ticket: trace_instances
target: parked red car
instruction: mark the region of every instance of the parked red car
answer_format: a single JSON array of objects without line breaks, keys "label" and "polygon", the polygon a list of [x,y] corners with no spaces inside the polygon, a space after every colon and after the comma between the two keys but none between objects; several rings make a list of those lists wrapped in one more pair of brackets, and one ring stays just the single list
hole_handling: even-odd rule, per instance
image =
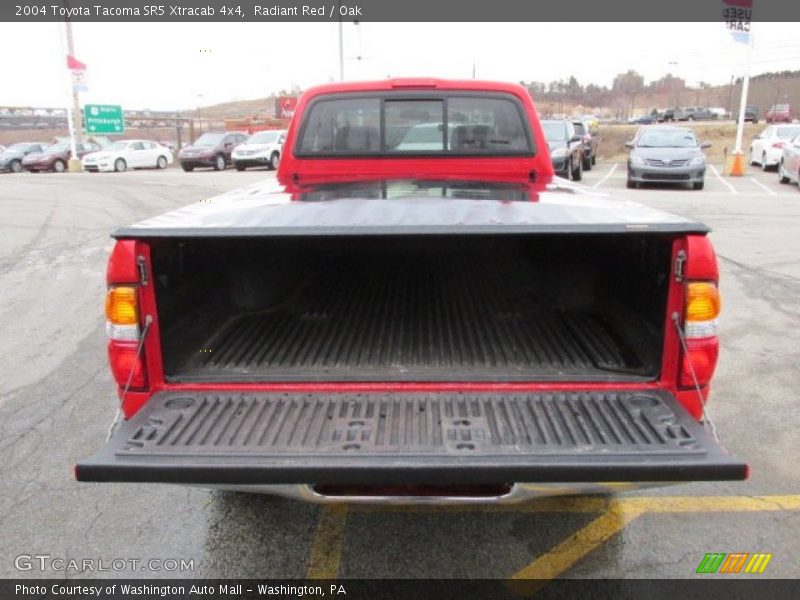
[{"label": "parked red car", "polygon": [[[71,157],[71,143],[61,142],[50,145],[41,152],[34,152],[29,154],[23,159],[22,164],[24,169],[31,172],[46,171],[62,172],[66,170],[68,162]],[[100,146],[94,143],[89,142],[77,143],[77,157],[80,158],[89,153],[101,150]]]},{"label": "parked red car", "polygon": [[767,123],[791,123],[795,117],[790,105],[788,104],[778,104],[771,107],[766,114],[766,119]]}]

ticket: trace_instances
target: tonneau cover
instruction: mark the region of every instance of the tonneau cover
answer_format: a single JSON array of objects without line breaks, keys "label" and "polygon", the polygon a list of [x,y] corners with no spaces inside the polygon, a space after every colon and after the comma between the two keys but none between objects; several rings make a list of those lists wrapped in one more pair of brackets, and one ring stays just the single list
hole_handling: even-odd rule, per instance
[{"label": "tonneau cover", "polygon": [[582,187],[565,183],[530,192],[526,199],[507,200],[507,195],[499,191],[495,197],[458,197],[411,193],[390,199],[360,195],[357,188],[345,197],[310,201],[301,194],[286,193],[273,179],[265,182],[214,197],[116,230],[112,235],[117,238],[349,235],[428,234],[623,233],[633,232],[674,233],[706,233],[709,229],[704,225],[683,217],[628,201],[611,199]]}]

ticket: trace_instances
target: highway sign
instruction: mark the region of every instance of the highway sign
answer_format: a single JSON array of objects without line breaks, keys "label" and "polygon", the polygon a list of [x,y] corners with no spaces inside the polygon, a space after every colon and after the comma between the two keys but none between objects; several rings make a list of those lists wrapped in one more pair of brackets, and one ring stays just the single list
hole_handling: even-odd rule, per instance
[{"label": "highway sign", "polygon": [[120,134],[124,132],[124,120],[121,106],[117,105],[91,105],[87,104],[84,108],[84,119],[86,132],[92,134]]}]

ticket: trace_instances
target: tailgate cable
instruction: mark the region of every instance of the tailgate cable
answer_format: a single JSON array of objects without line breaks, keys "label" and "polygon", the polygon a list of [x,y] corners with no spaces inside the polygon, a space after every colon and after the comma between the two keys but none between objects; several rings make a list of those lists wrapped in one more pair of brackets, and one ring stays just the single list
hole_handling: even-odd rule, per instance
[{"label": "tailgate cable", "polygon": [[151,315],[145,316],[145,322],[137,348],[136,354],[125,386],[120,397],[120,400],[113,421],[109,428],[106,440],[108,442],[113,435],[119,423],[122,419],[122,408],[126,394],[128,393],[137,364],[143,349],[145,340],[153,320]]},{"label": "tailgate cable", "polygon": [[672,317],[682,348],[688,364],[701,406],[703,422],[704,428],[708,430],[717,443],[721,443],[719,439],[715,425],[707,413],[705,408],[706,402],[702,394],[701,386],[699,384],[689,353],[684,332],[680,325],[680,317],[677,312],[673,312]]}]

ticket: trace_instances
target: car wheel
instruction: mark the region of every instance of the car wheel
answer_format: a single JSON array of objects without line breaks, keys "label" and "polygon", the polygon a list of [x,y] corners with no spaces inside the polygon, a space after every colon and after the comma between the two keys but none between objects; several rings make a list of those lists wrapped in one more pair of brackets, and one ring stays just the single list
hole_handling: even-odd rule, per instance
[{"label": "car wheel", "polygon": [[694,118],[691,114],[689,117],[688,115],[687,121],[694,121]]},{"label": "car wheel", "polygon": [[696,190],[700,190],[704,189],[704,181],[699,181],[701,182],[694,182],[693,185],[693,189]]},{"label": "car wheel", "polygon": [[761,165],[762,171],[767,171],[768,169],[766,155],[765,151],[762,155],[761,160]]},{"label": "car wheel", "polygon": [[755,150],[751,147],[749,151],[749,164],[752,166],[756,164],[757,164],[757,162],[753,157],[753,150]]},{"label": "car wheel", "polygon": [[567,165],[567,169],[565,174],[565,178],[569,181],[572,181],[573,175],[573,163],[571,157]]},{"label": "car wheel", "polygon": [[572,174],[572,180],[577,181],[581,181],[583,172],[583,162],[580,158],[577,162],[576,170]]},{"label": "car wheel", "polygon": [[157,160],[157,164],[156,165],[158,169],[165,169],[167,166],[168,162],[166,157],[164,156],[160,156]]},{"label": "car wheel", "polygon": [[280,161],[280,156],[279,152],[276,151],[271,154],[270,161],[270,168],[274,170],[278,168]]},{"label": "car wheel", "polygon": [[214,166],[214,170],[221,171],[225,169],[226,165],[225,158],[222,154],[218,154],[215,159]]},{"label": "car wheel", "polygon": [[592,167],[591,158],[591,156],[587,157],[585,157],[582,162],[583,164],[583,170],[586,171],[590,171]]},{"label": "car wheel", "polygon": [[119,158],[114,162],[114,171],[117,172],[121,172],[125,171],[127,167],[125,159]]},{"label": "car wheel", "polygon": [[629,178],[627,181],[627,188],[630,189],[637,189],[640,187],[640,183],[635,181],[633,181]]},{"label": "car wheel", "polygon": [[246,167],[245,165],[237,163],[234,163],[234,166],[237,171],[245,171]]},{"label": "car wheel", "polygon": [[593,153],[591,157],[591,163],[593,166],[596,165],[596,159],[597,161],[596,153]]},{"label": "car wheel", "polygon": [[784,171],[783,165],[783,161],[781,161],[778,166],[778,177],[779,183],[784,184],[789,183],[790,180],[788,176]]},{"label": "car wheel", "polygon": [[14,160],[10,162],[9,168],[11,172],[18,173],[22,171],[22,166],[21,161],[17,160]]},{"label": "car wheel", "polygon": [[60,160],[55,160],[53,164],[53,171],[60,173],[64,172],[66,167],[64,161]]},{"label": "car wheel", "polygon": [[189,165],[185,164],[181,164],[181,168],[186,172],[190,172],[193,171],[194,167],[194,166]]}]

